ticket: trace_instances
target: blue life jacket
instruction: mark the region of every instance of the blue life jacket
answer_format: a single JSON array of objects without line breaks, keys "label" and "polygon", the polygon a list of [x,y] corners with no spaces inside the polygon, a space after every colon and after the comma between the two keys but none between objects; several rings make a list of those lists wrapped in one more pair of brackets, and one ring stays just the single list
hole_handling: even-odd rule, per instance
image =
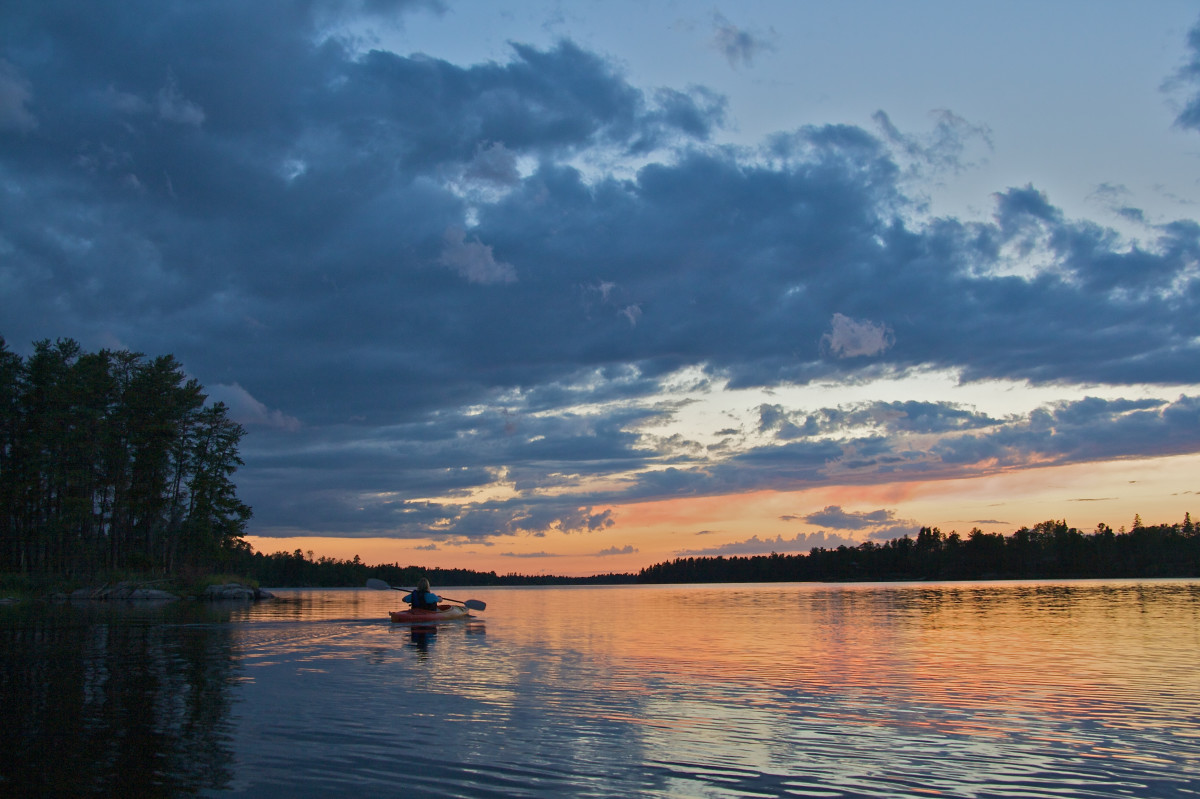
[{"label": "blue life jacket", "polygon": [[409,603],[414,610],[437,610],[440,597],[430,592],[422,592],[415,590],[404,597],[403,601]]}]

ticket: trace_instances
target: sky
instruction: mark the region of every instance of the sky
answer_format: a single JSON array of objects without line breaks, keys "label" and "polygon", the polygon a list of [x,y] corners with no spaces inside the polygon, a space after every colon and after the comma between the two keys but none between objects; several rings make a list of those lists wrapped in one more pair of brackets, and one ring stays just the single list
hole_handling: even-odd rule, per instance
[{"label": "sky", "polygon": [[238,494],[255,509],[247,538],[258,551],[533,574],[622,573],[681,556],[789,553],[915,534],[921,526],[1006,533],[1053,518],[1080,528],[1180,521],[1195,506],[1200,460],[1200,16],[1193,2],[744,2],[740,3],[309,0],[90,3],[20,0],[0,5],[0,337],[24,356],[39,339],[73,338],[86,348],[173,355],[245,428]]}]

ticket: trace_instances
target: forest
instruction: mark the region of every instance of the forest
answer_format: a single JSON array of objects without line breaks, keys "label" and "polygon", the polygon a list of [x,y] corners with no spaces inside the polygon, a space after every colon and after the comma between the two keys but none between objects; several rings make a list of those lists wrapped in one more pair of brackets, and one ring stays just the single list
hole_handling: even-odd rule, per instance
[{"label": "forest", "polygon": [[1048,520],[1006,535],[974,529],[963,539],[956,531],[944,536],[938,528],[923,527],[915,538],[904,536],[884,542],[866,542],[856,547],[815,548],[808,553],[728,557],[689,557],[650,566],[637,573],[612,573],[581,577],[509,574],[395,564],[369,565],[358,559],[314,558],[312,552],[295,551],[266,554],[243,549],[234,556],[237,571],[270,586],[362,586],[368,578],[380,578],[395,586],[412,586],[423,575],[435,585],[538,585],[830,581],[880,581],[1187,577],[1200,576],[1200,529],[1186,513],[1181,523],[1147,526],[1136,515],[1131,530],[1114,531],[1104,523],[1088,535],[1068,525],[1065,520]]},{"label": "forest", "polygon": [[238,499],[233,474],[242,463],[237,450],[245,429],[231,420],[224,404],[208,404],[200,383],[187,377],[173,356],[150,357],[127,351],[84,352],[75,340],[38,341],[28,359],[11,352],[0,336],[0,572],[82,577],[121,570],[174,574],[189,568],[216,569],[250,548],[242,538],[252,510]]},{"label": "forest", "polygon": [[427,577],[434,586],[459,585],[481,586],[498,585],[544,585],[632,583],[637,579],[635,574],[601,574],[585,577],[507,574],[500,575],[493,571],[482,572],[473,570],[393,564],[371,565],[365,563],[357,556],[351,559],[337,559],[323,556],[314,558],[313,552],[292,551],[268,554],[247,550],[235,553],[230,566],[238,574],[250,576],[262,585],[280,587],[362,587],[369,578],[381,579],[396,587],[411,587],[422,577]]},{"label": "forest", "polygon": [[1200,529],[1187,514],[1181,523],[1147,526],[1136,515],[1131,530],[1115,532],[1105,524],[1086,534],[1058,519],[1020,528],[1009,536],[972,529],[964,539],[955,531],[946,536],[937,528],[922,527],[916,537],[905,536],[880,543],[868,541],[856,547],[816,548],[806,554],[729,557],[680,558],[645,568],[637,576],[638,582],[657,583],[791,581],[860,581],[1190,577],[1200,576]]}]

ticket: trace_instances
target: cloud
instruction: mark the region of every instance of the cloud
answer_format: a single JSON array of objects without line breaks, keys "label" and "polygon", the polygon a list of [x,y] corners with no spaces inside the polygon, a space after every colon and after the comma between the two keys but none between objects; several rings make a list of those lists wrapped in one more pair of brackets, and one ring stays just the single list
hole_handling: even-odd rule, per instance
[{"label": "cloud", "polygon": [[786,440],[812,436],[819,432],[818,420],[811,414],[799,414],[786,411],[780,404],[764,404],[759,407],[759,432],[765,433],[772,432],[777,439]]},{"label": "cloud", "polygon": [[866,512],[846,512],[839,506],[828,506],[821,511],[811,513],[803,517],[804,521],[810,524],[830,527],[843,530],[860,530],[866,528],[875,527],[895,521],[893,511],[885,509]]},{"label": "cloud", "polygon": [[[248,429],[238,487],[255,511],[255,530],[467,542],[558,532],[583,535],[616,527],[623,502],[716,494],[970,476],[999,469],[1200,451],[1193,384],[1200,369],[1200,223],[1185,219],[1141,225],[1137,242],[1090,219],[1072,218],[1042,185],[995,186],[990,216],[927,218],[911,166],[951,172],[970,165],[989,140],[985,127],[942,111],[928,134],[903,133],[884,115],[871,130],[852,124],[805,125],[734,145],[716,139],[732,106],[710,87],[638,87],[615,62],[568,40],[542,47],[516,42],[499,59],[471,64],[368,48],[345,32],[381,8],[397,21],[429,4],[360,2],[175,4],[135,0],[118,6],[0,3],[0,171],[0,315],[10,344],[71,335],[92,350],[118,340],[143,353],[173,353]],[[931,373],[1050,387],[1100,386],[1107,399],[1063,402],[1004,419],[952,402],[902,400],[795,407],[783,399],[789,388]],[[777,393],[745,418],[718,422],[728,440],[710,447],[660,429],[684,418],[679,402],[744,388]],[[717,44],[733,66],[749,66],[772,42],[716,17]],[[1162,389],[1183,394],[1174,400],[1117,400]],[[1126,216],[1137,217],[1131,196],[1107,190]]]},{"label": "cloud", "polygon": [[774,539],[760,539],[756,534],[745,540],[702,549],[680,551],[677,555],[683,557],[740,556],[778,553],[783,554],[788,553],[807,552],[815,548],[834,549],[840,546],[856,547],[860,542],[821,531],[814,533],[799,533],[791,539],[786,539],[779,535]]},{"label": "cloud", "polygon": [[222,402],[229,408],[230,416],[233,420],[247,427],[266,427],[291,432],[297,431],[302,425],[297,418],[288,415],[279,410],[272,410],[256,399],[240,385],[235,383],[231,385],[216,384],[206,388],[210,402]]},{"label": "cloud", "polygon": [[20,132],[28,132],[37,128],[37,120],[29,108],[33,95],[30,83],[22,77],[16,67],[4,59],[0,59],[0,130],[14,130]]},{"label": "cloud", "polygon": [[987,432],[945,438],[931,452],[946,464],[984,462],[1007,467],[1037,463],[1042,465],[1091,462],[1133,457],[1152,441],[1151,448],[1160,455],[1194,452],[1200,443],[1200,398],[1183,396],[1172,402],[1149,400],[1111,400],[1089,397],[1076,401],[1062,402],[1038,409],[1025,418],[1010,421]]},{"label": "cloud", "polygon": [[1190,29],[1187,38],[1187,45],[1189,53],[1189,59],[1163,86],[1168,89],[1181,85],[1190,90],[1191,94],[1185,99],[1183,107],[1176,116],[1176,124],[1181,127],[1200,131],[1200,22]]},{"label": "cloud", "polygon": [[520,182],[520,173],[517,166],[516,154],[505,147],[502,142],[491,142],[485,147],[481,142],[475,156],[466,166],[463,174],[465,179],[502,187],[512,187]]},{"label": "cloud", "polygon": [[[1200,451],[1200,398],[1183,396],[1172,402],[1157,400],[1103,400],[1095,397],[1052,403],[1025,414],[982,422],[986,417],[971,417],[967,424],[912,424],[900,417],[884,429],[862,425],[863,414],[832,409],[797,411],[796,415],[841,420],[825,424],[820,434],[794,440],[770,439],[744,448],[718,462],[643,473],[625,497],[645,499],[685,495],[731,494],[755,488],[784,491],[821,485],[874,484],[956,478],[1019,468],[1099,462],[1144,456],[1148,453],[1168,455]],[[869,519],[852,516],[832,505],[829,517],[812,517],[831,527]],[[904,529],[916,529],[915,523],[903,522]]]},{"label": "cloud", "polygon": [[171,77],[163,88],[157,93],[155,105],[159,117],[165,121],[185,125],[198,126],[204,123],[205,117],[204,111],[195,103],[185,98],[180,91],[175,78]]},{"label": "cloud", "polygon": [[868,535],[868,539],[872,541],[889,541],[907,536],[914,537],[919,534],[920,526],[917,522],[903,522],[898,524],[882,526],[872,529]]},{"label": "cloud", "polygon": [[462,229],[451,228],[446,231],[444,238],[444,246],[438,260],[443,265],[458,273],[472,283],[486,284],[515,282],[517,277],[515,268],[510,264],[496,260],[491,246],[483,245],[477,238],[472,241],[465,241],[465,233]]},{"label": "cloud", "polygon": [[717,130],[725,126],[728,101],[725,97],[705,87],[693,86],[684,91],[667,88],[658,88],[653,94],[656,106],[655,117],[660,121],[663,128],[668,131],[674,130],[700,141],[706,141]]},{"label": "cloud", "polygon": [[831,330],[822,336],[822,346],[838,358],[848,358],[879,355],[895,343],[894,333],[886,325],[865,320],[856,320],[839,313],[834,314],[831,323]]},{"label": "cloud", "polygon": [[768,40],[745,31],[732,23],[719,13],[715,13],[713,20],[713,35],[712,44],[726,59],[732,67],[744,66],[751,67],[756,55],[774,50],[774,46]]},{"label": "cloud", "polygon": [[609,547],[597,553],[598,557],[605,558],[609,555],[620,554],[633,554],[637,552],[637,548],[631,543],[626,543],[626,545],[622,547]]},{"label": "cloud", "polygon": [[849,404],[837,407],[791,411],[778,404],[764,404],[759,407],[759,433],[770,433],[778,440],[788,440],[834,434],[839,435],[856,428],[863,430],[884,431],[897,434],[943,433],[993,426],[1000,421],[968,407],[953,403],[908,400],[891,402],[879,401]]},{"label": "cloud", "polygon": [[922,135],[907,134],[899,130],[884,111],[876,111],[871,117],[888,143],[893,146],[899,155],[914,163],[913,175],[922,175],[927,167],[935,173],[948,172],[957,174],[980,163],[964,160],[968,147],[978,140],[990,152],[993,148],[991,133],[986,125],[973,124],[949,110],[940,109],[930,113],[934,120],[934,127],[930,133]]}]

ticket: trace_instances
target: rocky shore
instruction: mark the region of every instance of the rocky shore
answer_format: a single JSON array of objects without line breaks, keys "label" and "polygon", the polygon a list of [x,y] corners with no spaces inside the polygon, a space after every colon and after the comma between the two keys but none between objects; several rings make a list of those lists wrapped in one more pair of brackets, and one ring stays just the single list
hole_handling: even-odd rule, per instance
[{"label": "rocky shore", "polygon": [[273,594],[257,587],[246,586],[238,583],[230,583],[222,585],[212,585],[207,587],[199,599],[210,601],[224,601],[228,600],[247,601],[255,601],[274,598]]},{"label": "rocky shore", "polygon": [[76,602],[90,601],[123,602],[157,601],[162,602],[176,601],[183,599],[205,601],[256,601],[275,598],[271,593],[259,588],[238,583],[231,583],[207,586],[200,594],[184,596],[169,591],[148,587],[144,584],[122,582],[97,588],[78,589],[68,594],[53,595],[52,599]]}]

